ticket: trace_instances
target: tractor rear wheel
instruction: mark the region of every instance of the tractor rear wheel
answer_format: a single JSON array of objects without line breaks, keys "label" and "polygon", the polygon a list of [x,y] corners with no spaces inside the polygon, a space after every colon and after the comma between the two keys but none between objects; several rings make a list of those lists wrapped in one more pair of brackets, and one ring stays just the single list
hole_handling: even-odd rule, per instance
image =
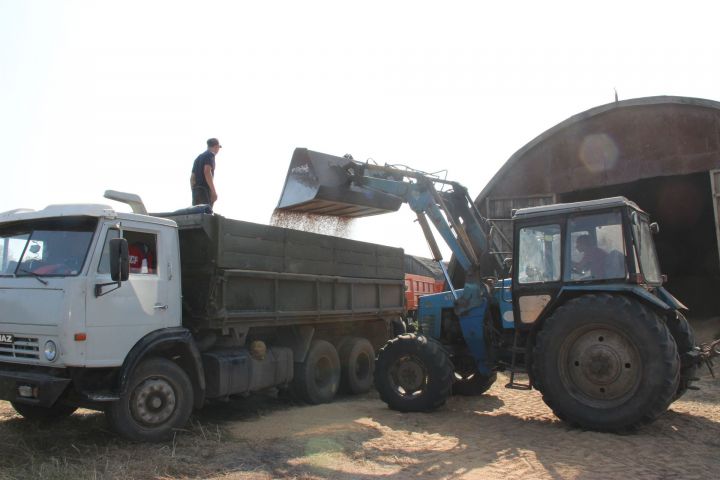
[{"label": "tractor rear wheel", "polygon": [[673,401],[678,399],[688,390],[695,379],[699,365],[698,360],[691,355],[696,348],[694,333],[688,322],[682,313],[676,311],[676,315],[668,320],[667,325],[676,343],[681,365],[680,370],[680,378],[678,388],[674,396]]},{"label": "tractor rear wheel", "polygon": [[404,412],[428,411],[439,407],[445,403],[451,391],[452,385],[453,368],[449,356],[438,341],[427,337],[413,334],[404,334],[390,340],[380,349],[376,363],[374,380],[381,399],[392,409]]},{"label": "tractor rear wheel", "polygon": [[680,366],[676,345],[665,324],[656,313],[634,299],[618,295],[598,294],[584,296],[569,300],[549,317],[538,336],[533,356],[534,381],[536,388],[542,392],[544,401],[558,417],[572,424],[599,431],[618,431],[630,429],[654,420],[666,410],[678,389]]}]

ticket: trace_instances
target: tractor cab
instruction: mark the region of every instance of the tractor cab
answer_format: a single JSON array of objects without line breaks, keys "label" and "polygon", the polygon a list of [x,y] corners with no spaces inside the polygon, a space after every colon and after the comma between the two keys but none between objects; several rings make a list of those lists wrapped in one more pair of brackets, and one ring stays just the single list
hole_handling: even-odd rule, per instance
[{"label": "tractor cab", "polygon": [[650,223],[648,215],[635,204],[622,196],[597,200],[520,209],[513,215],[515,254],[513,258],[513,279],[514,316],[518,327],[533,325],[554,301],[563,295],[581,291],[613,291],[637,287],[650,293],[663,284],[652,235],[658,231],[658,224]]}]

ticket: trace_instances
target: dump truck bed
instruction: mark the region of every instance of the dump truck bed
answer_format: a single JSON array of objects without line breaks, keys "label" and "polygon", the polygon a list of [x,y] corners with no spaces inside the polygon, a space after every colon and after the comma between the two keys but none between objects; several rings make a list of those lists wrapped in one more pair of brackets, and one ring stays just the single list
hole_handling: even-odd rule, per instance
[{"label": "dump truck bed", "polygon": [[176,221],[178,225],[182,268],[183,322],[187,327],[200,329],[207,328],[215,329],[236,326],[250,327],[321,323],[397,317],[403,313],[404,274],[402,249],[290,229],[228,219],[218,215],[194,213],[182,215],[163,215]]}]

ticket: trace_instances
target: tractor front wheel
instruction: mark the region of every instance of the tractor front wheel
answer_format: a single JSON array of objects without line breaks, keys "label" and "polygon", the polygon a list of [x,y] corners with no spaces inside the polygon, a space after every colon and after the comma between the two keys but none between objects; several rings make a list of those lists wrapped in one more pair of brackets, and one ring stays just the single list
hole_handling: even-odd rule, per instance
[{"label": "tractor front wheel", "polygon": [[453,379],[453,368],[449,356],[440,343],[430,338],[413,334],[404,334],[390,340],[380,349],[375,366],[374,382],[381,399],[392,409],[404,412],[428,411],[439,407],[445,403],[451,391]]},{"label": "tractor front wheel", "polygon": [[549,317],[539,334],[533,356],[534,386],[542,392],[544,401],[560,419],[585,428],[602,431],[617,431],[631,429],[654,420],[665,411],[673,399],[678,387],[680,366],[676,345],[666,325],[655,312],[634,299],[618,295],[599,294],[584,296],[569,300]]}]

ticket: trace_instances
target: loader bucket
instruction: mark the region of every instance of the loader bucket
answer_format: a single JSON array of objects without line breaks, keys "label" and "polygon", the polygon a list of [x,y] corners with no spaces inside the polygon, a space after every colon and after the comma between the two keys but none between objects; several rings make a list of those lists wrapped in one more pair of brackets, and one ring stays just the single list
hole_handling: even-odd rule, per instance
[{"label": "loader bucket", "polygon": [[277,210],[345,217],[362,217],[397,211],[402,204],[402,200],[395,196],[367,189],[351,183],[351,176],[347,168],[357,161],[312,151],[305,148],[295,148]]}]

